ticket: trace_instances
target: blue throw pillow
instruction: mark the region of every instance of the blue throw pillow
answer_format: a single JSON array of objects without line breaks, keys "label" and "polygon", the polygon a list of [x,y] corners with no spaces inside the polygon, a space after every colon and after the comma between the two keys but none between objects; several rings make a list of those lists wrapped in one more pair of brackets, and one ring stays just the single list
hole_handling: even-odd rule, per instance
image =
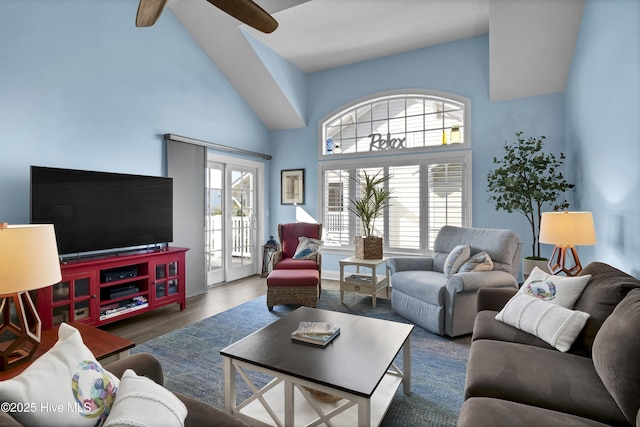
[{"label": "blue throw pillow", "polygon": [[461,273],[466,272],[470,272],[491,271],[493,268],[493,263],[490,257],[487,253],[483,251],[475,255],[470,258],[462,265],[458,271]]},{"label": "blue throw pillow", "polygon": [[292,259],[315,259],[322,246],[322,240],[305,237],[299,237],[299,243]]},{"label": "blue throw pillow", "polygon": [[457,245],[448,255],[444,265],[444,273],[447,278],[454,274],[458,272],[459,269],[463,264],[469,257],[470,253],[470,245]]}]

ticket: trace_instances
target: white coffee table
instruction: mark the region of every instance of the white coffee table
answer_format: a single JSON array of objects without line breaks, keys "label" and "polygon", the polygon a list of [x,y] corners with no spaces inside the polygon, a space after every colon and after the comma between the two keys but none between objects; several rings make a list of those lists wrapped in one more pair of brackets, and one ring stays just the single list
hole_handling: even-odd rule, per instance
[{"label": "white coffee table", "polygon": [[[301,308],[220,351],[224,361],[225,383],[225,410],[255,426],[295,426],[328,421],[334,425],[362,426],[367,427],[380,424],[401,382],[404,394],[410,394],[411,357],[410,352],[410,336],[413,325],[306,307]],[[297,328],[300,321],[330,321],[341,328],[341,333],[325,348],[292,341],[289,334]],[[254,395],[242,402],[237,402],[236,374],[249,386]],[[305,387],[341,397],[338,403],[322,403],[312,397]],[[250,378],[249,371],[262,372],[274,379],[259,389]],[[403,354],[403,370],[399,369],[393,362],[400,350]]]}]

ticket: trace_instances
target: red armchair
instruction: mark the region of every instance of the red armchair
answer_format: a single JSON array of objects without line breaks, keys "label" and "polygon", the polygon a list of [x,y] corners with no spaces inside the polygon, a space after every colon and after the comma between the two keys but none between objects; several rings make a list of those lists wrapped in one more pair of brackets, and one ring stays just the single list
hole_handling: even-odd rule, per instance
[{"label": "red armchair", "polygon": [[321,269],[321,253],[316,254],[316,259],[293,259],[297,247],[299,243],[298,237],[307,237],[315,239],[322,239],[322,224],[298,222],[299,223],[278,224],[278,234],[281,244],[281,249],[274,254],[273,263],[274,269],[316,269],[319,273]]},{"label": "red armchair", "polygon": [[278,234],[282,248],[273,255],[273,270],[267,278],[267,307],[271,311],[275,305],[290,304],[296,304],[316,307],[321,291],[320,275],[321,263],[321,255],[319,251],[313,258],[305,259],[293,259],[299,244],[299,238],[304,237],[321,240],[322,236],[322,225],[313,223],[289,223],[278,225]]}]

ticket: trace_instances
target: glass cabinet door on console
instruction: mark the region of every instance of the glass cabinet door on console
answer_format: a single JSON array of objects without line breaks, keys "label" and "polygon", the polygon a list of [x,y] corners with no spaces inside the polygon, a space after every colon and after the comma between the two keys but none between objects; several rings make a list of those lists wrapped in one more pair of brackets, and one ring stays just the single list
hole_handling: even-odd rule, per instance
[{"label": "glass cabinet door on console", "polygon": [[[43,293],[44,298],[38,298],[38,310],[41,316],[44,329],[48,329],[59,325],[63,322],[69,323],[80,322],[91,324],[97,321],[97,306],[98,302],[96,296],[97,277],[94,272],[85,272],[65,276],[63,281],[45,289]],[[46,304],[47,301],[51,301],[51,304]]]},{"label": "glass cabinet door on console", "polygon": [[179,259],[168,257],[158,261],[153,268],[154,275],[153,282],[153,304],[157,306],[167,303],[179,301],[183,293],[181,287],[185,286],[181,282],[180,270],[183,266],[184,261]]}]

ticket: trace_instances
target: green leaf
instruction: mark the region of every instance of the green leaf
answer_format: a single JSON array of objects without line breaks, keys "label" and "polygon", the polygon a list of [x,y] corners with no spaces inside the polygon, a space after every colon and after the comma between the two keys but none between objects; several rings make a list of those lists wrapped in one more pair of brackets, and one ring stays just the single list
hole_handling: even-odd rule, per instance
[{"label": "green leaf", "polygon": [[361,194],[359,198],[350,200],[349,210],[360,219],[364,230],[365,237],[370,237],[374,229],[375,221],[389,204],[391,197],[391,189],[386,188],[385,184],[391,177],[388,175],[379,176],[381,171],[372,176],[363,170],[363,177],[353,178],[356,182]]},{"label": "green leaf", "polygon": [[543,153],[545,136],[524,138],[522,131],[517,131],[516,136],[516,142],[510,144],[506,143],[504,155],[501,160],[494,156],[493,163],[499,166],[487,175],[487,186],[489,194],[489,200],[497,210],[502,210],[509,213],[518,212],[526,217],[531,227],[532,235],[532,252],[535,257],[540,257],[539,226],[543,206],[555,210],[568,209],[569,204],[566,200],[558,201],[564,192],[574,188],[573,184],[568,183],[560,170],[563,166],[564,152],[557,157],[552,153]]}]

